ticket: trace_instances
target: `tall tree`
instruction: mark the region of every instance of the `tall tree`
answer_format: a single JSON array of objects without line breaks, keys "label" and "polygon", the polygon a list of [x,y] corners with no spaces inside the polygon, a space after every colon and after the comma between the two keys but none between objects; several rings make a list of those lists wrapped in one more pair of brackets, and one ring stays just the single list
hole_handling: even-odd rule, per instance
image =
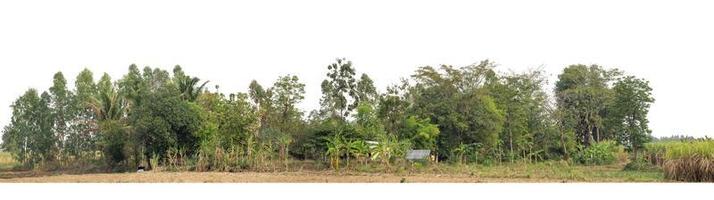
[{"label": "tall tree", "polygon": [[321,99],[321,104],[323,113],[335,118],[344,118],[350,116],[351,112],[357,106],[358,100],[356,89],[357,86],[355,77],[355,70],[352,65],[352,62],[343,58],[341,59],[337,59],[336,63],[328,65],[327,79],[322,82],[321,87],[323,95]]},{"label": "tall tree", "polygon": [[549,113],[549,98],[543,89],[546,82],[546,78],[543,71],[539,70],[532,70],[524,73],[514,73],[506,75],[500,78],[500,81],[490,85],[491,94],[494,98],[499,109],[503,110],[505,119],[503,130],[500,134],[501,142],[503,149],[511,160],[518,158],[538,159],[542,159],[549,156],[554,156],[554,149],[558,149],[557,136],[555,132],[551,115]]},{"label": "tall tree", "polygon": [[119,120],[124,117],[127,106],[125,99],[121,96],[119,92],[115,90],[113,84],[109,75],[105,73],[101,78],[98,84],[98,92],[95,97],[90,99],[88,105],[92,110],[96,119],[100,121],[109,120]]},{"label": "tall tree", "polygon": [[147,86],[140,71],[136,65],[130,65],[128,73],[120,80],[118,82],[119,93],[123,96],[128,100],[130,105],[137,106],[141,104],[142,97],[144,97],[147,90]]},{"label": "tall tree", "polygon": [[269,126],[271,114],[273,111],[273,92],[270,88],[266,90],[255,80],[252,80],[249,86],[249,96],[255,106],[256,112],[259,118],[259,122],[260,132],[266,131]]},{"label": "tall tree", "polygon": [[504,119],[502,111],[497,108],[493,99],[488,94],[488,88],[484,87],[497,79],[492,69],[494,65],[486,60],[480,63],[459,68],[446,65],[442,65],[440,71],[428,66],[419,68],[413,76],[416,83],[409,91],[414,104],[410,109],[416,116],[429,117],[434,124],[438,124],[441,134],[437,141],[437,150],[441,156],[448,156],[453,148],[461,144],[472,144],[481,146],[479,153],[489,157],[495,156],[498,140],[498,134],[501,130]]},{"label": "tall tree", "polygon": [[301,120],[302,112],[297,108],[297,104],[301,102],[304,98],[305,89],[304,91],[305,84],[299,82],[298,77],[294,75],[280,76],[272,88],[273,94],[273,102],[279,114],[277,120],[280,125],[279,129],[283,132],[294,132],[291,130],[295,125],[295,123]]},{"label": "tall tree", "polygon": [[612,128],[614,132],[618,133],[617,138],[620,142],[633,151],[637,156],[637,151],[643,147],[645,143],[650,141],[651,139],[647,116],[650,106],[655,100],[652,96],[652,89],[649,85],[648,81],[631,76],[628,76],[616,82],[613,88],[615,94],[614,101],[609,111],[608,123]]},{"label": "tall tree", "polygon": [[67,151],[76,158],[82,158],[85,156],[92,156],[95,154],[88,153],[84,153],[90,150],[94,150],[95,138],[98,127],[94,113],[90,107],[90,103],[97,94],[97,87],[94,81],[93,74],[90,70],[85,68],[77,75],[75,83],[75,94],[74,105],[76,109],[75,115],[76,122],[71,124],[71,131],[67,138],[66,147]]},{"label": "tall tree", "polygon": [[556,83],[555,91],[558,108],[564,112],[564,116],[574,122],[570,127],[580,139],[581,143],[587,147],[594,141],[599,141],[606,138],[601,137],[601,133],[603,129],[604,112],[607,107],[607,103],[612,96],[612,91],[607,87],[610,83],[620,72],[616,70],[606,70],[599,66],[595,65],[588,66],[582,65],[571,65],[563,70],[563,72],[558,76],[559,80]]},{"label": "tall tree", "polygon": [[50,95],[44,91],[40,97],[35,89],[30,89],[12,104],[13,116],[9,125],[4,128],[3,133],[3,141],[2,148],[7,151],[11,152],[14,158],[26,165],[32,167],[36,164],[54,159],[53,150],[56,139],[52,132],[54,120],[50,106]]},{"label": "tall tree", "polygon": [[361,102],[367,102],[371,104],[375,104],[377,99],[379,96],[374,84],[373,80],[366,74],[363,73],[360,78],[360,79],[357,83],[356,91],[357,95],[357,105]]},{"label": "tall tree", "polygon": [[177,85],[178,89],[181,93],[181,98],[188,101],[195,102],[200,94],[204,89],[206,85],[209,81],[205,81],[199,85],[200,79],[196,77],[191,77],[184,74],[182,68],[177,64],[173,70],[174,74],[174,81]]},{"label": "tall tree", "polygon": [[57,142],[57,146],[58,150],[64,149],[64,143],[68,134],[70,124],[74,122],[75,113],[74,112],[75,108],[73,100],[74,96],[72,92],[67,90],[67,82],[62,72],[56,72],[53,78],[53,86],[49,90],[51,94],[51,106],[54,111],[54,125],[55,123],[54,131]]},{"label": "tall tree", "polygon": [[409,99],[409,95],[408,91],[410,87],[408,80],[403,79],[399,85],[393,85],[386,88],[386,93],[380,95],[376,111],[378,118],[382,120],[382,124],[384,124],[386,132],[390,134],[398,135],[403,128],[404,123],[408,110],[412,103]]}]

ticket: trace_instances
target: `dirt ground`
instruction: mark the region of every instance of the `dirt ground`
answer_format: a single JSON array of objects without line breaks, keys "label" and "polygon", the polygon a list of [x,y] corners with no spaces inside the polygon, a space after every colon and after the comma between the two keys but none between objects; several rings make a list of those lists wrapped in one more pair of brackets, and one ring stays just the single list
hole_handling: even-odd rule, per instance
[{"label": "dirt ground", "polygon": [[145,172],[143,173],[117,173],[70,175],[66,174],[58,175],[34,175],[30,177],[21,177],[0,179],[0,182],[14,182],[31,183],[35,182],[50,183],[73,183],[77,182],[82,183],[148,183],[164,182],[181,183],[219,183],[223,182],[242,183],[252,183],[256,182],[263,183],[339,183],[397,183],[401,182],[416,183],[428,182],[435,183],[466,183],[489,182],[561,182],[564,180],[551,180],[520,178],[497,179],[489,178],[482,178],[465,175],[448,175],[426,174],[401,175],[391,174],[342,174],[322,172],[290,172],[268,173],[247,172],[235,173],[209,172]]}]

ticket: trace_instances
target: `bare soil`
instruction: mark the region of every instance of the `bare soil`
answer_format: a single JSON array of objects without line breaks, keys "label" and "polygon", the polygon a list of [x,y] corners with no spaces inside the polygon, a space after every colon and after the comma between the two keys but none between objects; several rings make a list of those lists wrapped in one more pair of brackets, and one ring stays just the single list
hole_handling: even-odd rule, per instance
[{"label": "bare soil", "polygon": [[155,183],[160,182],[183,183],[222,183],[226,182],[237,183],[253,183],[257,182],[262,183],[319,183],[394,183],[405,182],[420,183],[424,182],[437,183],[467,183],[490,182],[562,182],[563,180],[552,180],[521,178],[482,178],[466,175],[457,175],[449,174],[445,175],[435,174],[416,174],[408,175],[386,174],[371,174],[367,173],[359,174],[343,174],[328,172],[279,172],[275,173],[241,172],[237,173],[219,172],[145,172],[141,173],[116,173],[94,174],[83,174],[79,175],[65,174],[54,175],[50,174],[25,177],[19,177],[0,179],[0,182],[15,182],[68,183]]}]

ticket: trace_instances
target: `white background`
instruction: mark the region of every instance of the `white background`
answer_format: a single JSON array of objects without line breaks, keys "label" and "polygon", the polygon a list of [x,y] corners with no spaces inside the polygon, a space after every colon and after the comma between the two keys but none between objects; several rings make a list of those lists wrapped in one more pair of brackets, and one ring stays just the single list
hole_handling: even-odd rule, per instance
[{"label": "white background", "polygon": [[644,183],[616,184],[584,184],[576,183],[560,184],[556,183],[524,184],[495,184],[491,183],[477,184],[338,184],[331,184],[66,184],[62,185],[54,184],[0,184],[0,194],[11,199],[54,199],[61,198],[77,200],[116,200],[159,199],[166,200],[189,199],[195,200],[252,199],[260,200],[267,199],[293,200],[300,199],[319,200],[323,199],[336,200],[376,200],[380,199],[397,200],[427,199],[432,200],[530,200],[543,199],[554,200],[558,199],[603,200],[628,199],[629,200],[650,199],[706,199],[711,196],[711,184],[673,184],[669,183],[649,184]]},{"label": "white background", "polygon": [[562,68],[570,64],[598,64],[608,67],[618,67],[633,75],[650,80],[656,100],[650,111],[651,128],[655,137],[679,134],[714,136],[711,124],[713,79],[711,74],[714,31],[712,31],[713,7],[704,1],[567,1],[368,1],[271,1],[112,1],[25,1],[1,1],[0,9],[0,126],[6,125],[11,118],[10,104],[30,87],[46,91],[51,85],[53,73],[62,70],[72,86],[74,78],[82,68],[92,69],[97,80],[105,71],[116,80],[125,74],[129,65],[160,67],[169,70],[176,64],[181,64],[187,73],[219,85],[222,92],[243,92],[253,78],[268,87],[280,75],[291,73],[298,75],[307,86],[306,98],[301,107],[307,111],[317,108],[320,95],[320,85],[328,65],[338,57],[345,57],[353,61],[359,73],[369,73],[380,90],[404,77],[408,77],[419,66],[445,64],[461,66],[487,59],[497,62],[501,71],[520,71],[541,66],[550,74],[551,88]]},{"label": "white background", "polygon": [[[131,63],[170,70],[174,64],[181,64],[188,73],[219,84],[223,92],[245,91],[252,78],[267,86],[281,74],[296,73],[307,85],[307,96],[302,108],[315,109],[320,95],[319,84],[324,77],[325,67],[340,56],[354,61],[358,71],[368,73],[380,89],[409,75],[419,66],[445,64],[461,66],[488,58],[500,64],[500,69],[518,71],[541,66],[551,74],[551,85],[562,68],[570,64],[596,64],[620,68],[631,74],[650,80],[657,100],[650,113],[651,125],[656,137],[683,133],[696,136],[713,135],[711,124],[713,79],[711,78],[714,11],[705,1],[517,1],[334,1],[165,1],[23,1],[0,1],[0,125],[8,124],[10,116],[9,105],[29,87],[45,90],[50,87],[53,74],[61,69],[71,82],[83,67],[91,68],[97,78],[107,71],[115,80],[125,73]],[[534,199],[688,199],[711,195],[711,184],[467,184],[459,185],[317,184],[239,184],[201,185],[134,184],[130,185],[102,184],[77,185],[31,184],[16,185],[0,184],[1,199],[45,199],[63,196],[75,199],[280,199]]]}]

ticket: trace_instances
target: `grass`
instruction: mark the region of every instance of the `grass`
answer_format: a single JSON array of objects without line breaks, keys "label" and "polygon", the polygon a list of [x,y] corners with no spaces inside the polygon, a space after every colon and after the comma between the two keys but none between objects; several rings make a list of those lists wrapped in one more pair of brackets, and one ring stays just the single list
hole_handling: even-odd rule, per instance
[{"label": "grass", "polygon": [[499,165],[492,165],[488,166],[482,165],[466,165],[460,166],[456,165],[452,166],[448,165],[438,166],[434,166],[432,172],[438,172],[455,174],[468,174],[477,178],[496,179],[531,180],[550,182],[556,181],[561,182],[652,182],[663,181],[663,176],[661,171],[627,171],[623,170],[625,164],[615,164],[594,166],[574,165],[564,161],[548,161],[536,163],[507,163]]},{"label": "grass", "polygon": [[665,173],[665,177],[672,180],[695,182],[714,182],[714,141],[710,140],[706,140],[702,141],[678,142],[673,142],[666,144],[664,156],[665,160],[663,166]]},{"label": "grass", "polygon": [[19,164],[19,163],[13,159],[11,154],[7,152],[0,152],[0,171],[5,171],[13,169],[20,165]]},{"label": "grass", "polygon": [[714,140],[694,140],[692,141],[681,141],[659,142],[647,144],[645,153],[646,157],[651,163],[659,165],[664,169],[665,178],[671,180],[693,182],[714,182]]}]

